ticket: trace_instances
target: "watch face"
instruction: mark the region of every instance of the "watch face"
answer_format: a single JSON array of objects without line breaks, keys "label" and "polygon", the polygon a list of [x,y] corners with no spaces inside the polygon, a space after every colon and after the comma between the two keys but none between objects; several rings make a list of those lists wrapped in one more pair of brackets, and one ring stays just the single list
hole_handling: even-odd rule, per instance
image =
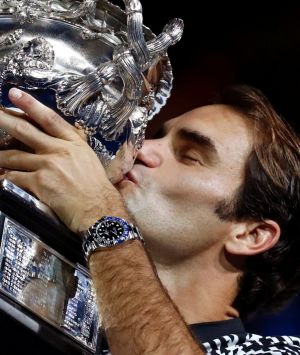
[{"label": "watch face", "polygon": [[127,223],[123,220],[119,218],[115,217],[106,217],[96,226],[95,230],[99,243],[100,243],[106,246],[112,246],[118,244],[126,239],[128,235],[128,227]]}]

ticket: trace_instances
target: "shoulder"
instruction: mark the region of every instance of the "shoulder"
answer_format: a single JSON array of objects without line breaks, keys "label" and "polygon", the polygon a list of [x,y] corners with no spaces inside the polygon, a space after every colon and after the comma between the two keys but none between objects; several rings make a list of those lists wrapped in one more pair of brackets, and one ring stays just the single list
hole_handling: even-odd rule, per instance
[{"label": "shoulder", "polygon": [[246,336],[240,336],[233,334],[227,335],[209,342],[203,344],[206,349],[207,354],[218,354],[222,355],[233,354],[241,355],[252,354],[266,354],[270,355],[291,354],[300,354],[300,337],[288,336],[279,336],[275,337],[267,336],[262,336],[248,333]]}]

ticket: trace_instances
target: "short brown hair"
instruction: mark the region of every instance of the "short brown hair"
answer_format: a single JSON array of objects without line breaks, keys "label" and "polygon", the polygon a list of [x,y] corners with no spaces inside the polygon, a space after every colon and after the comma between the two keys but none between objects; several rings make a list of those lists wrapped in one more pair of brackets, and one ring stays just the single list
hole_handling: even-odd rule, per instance
[{"label": "short brown hair", "polygon": [[244,181],[231,201],[224,201],[218,205],[216,211],[220,218],[226,220],[260,220],[271,219],[277,222],[281,228],[281,235],[278,243],[271,249],[258,255],[248,257],[244,274],[240,282],[240,291],[235,301],[235,305],[243,318],[259,309],[272,310],[280,308],[288,300],[300,290],[300,224],[299,220],[300,204],[300,139],[287,122],[282,119],[275,111],[268,99],[257,89],[244,85],[238,85],[225,89],[218,98],[217,103],[229,105],[240,114],[252,120],[254,129],[254,145],[246,163],[246,172]]}]

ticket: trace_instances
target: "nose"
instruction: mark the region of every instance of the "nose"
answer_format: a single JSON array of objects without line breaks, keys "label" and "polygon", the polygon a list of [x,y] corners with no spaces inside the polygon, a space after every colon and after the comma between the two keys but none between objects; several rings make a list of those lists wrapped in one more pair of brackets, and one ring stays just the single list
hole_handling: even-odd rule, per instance
[{"label": "nose", "polygon": [[164,151],[167,147],[164,147],[163,140],[161,139],[154,139],[152,140],[145,140],[143,145],[141,149],[138,151],[137,158],[137,162],[141,163],[150,168],[154,168],[160,166],[162,162]]}]

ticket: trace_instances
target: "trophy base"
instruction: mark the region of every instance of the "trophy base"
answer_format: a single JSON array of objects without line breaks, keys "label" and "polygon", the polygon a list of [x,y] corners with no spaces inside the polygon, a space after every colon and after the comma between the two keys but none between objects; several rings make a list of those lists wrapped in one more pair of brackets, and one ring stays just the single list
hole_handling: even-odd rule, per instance
[{"label": "trophy base", "polygon": [[[28,312],[24,312],[22,307],[18,308],[9,298],[2,295],[0,297],[0,319],[1,337],[6,340],[10,339],[10,341],[2,341],[1,348],[1,353],[12,355],[21,355],[25,354],[36,355],[62,355],[66,354],[75,355],[89,355],[94,353],[86,350],[67,337],[59,333],[45,322],[38,318]],[[16,341],[11,341],[12,338]]]},{"label": "trophy base", "polygon": [[[6,329],[17,333],[18,342],[9,346],[8,354],[22,354],[26,348],[32,355],[32,349],[36,349],[36,344],[40,344],[43,349],[41,353],[45,354],[45,349],[57,354],[92,354],[99,352],[101,340],[100,321],[90,277],[83,259],[80,240],[61,223],[49,208],[36,199],[7,180],[3,180],[0,185],[0,323],[1,329]],[[24,340],[20,341],[24,333]]]}]

